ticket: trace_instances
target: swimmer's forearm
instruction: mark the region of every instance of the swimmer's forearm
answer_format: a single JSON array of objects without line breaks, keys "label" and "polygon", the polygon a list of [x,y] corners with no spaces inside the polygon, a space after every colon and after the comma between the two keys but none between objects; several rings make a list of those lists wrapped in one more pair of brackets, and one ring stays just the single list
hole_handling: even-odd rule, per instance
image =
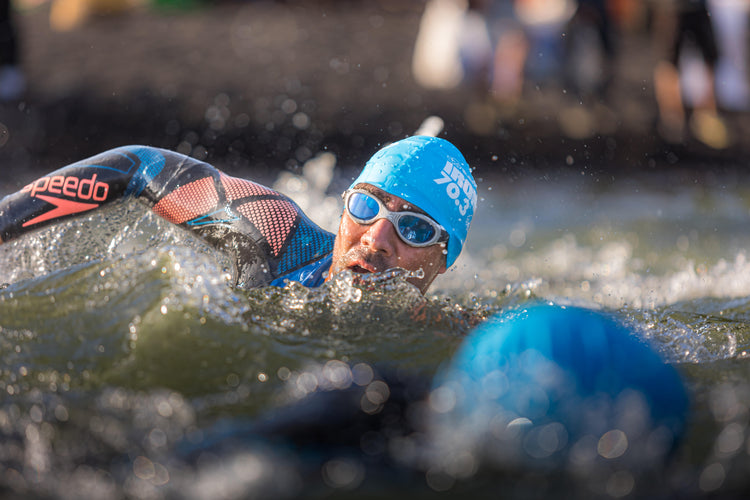
[{"label": "swimmer's forearm", "polygon": [[8,241],[28,232],[65,219],[85,213],[111,203],[132,197],[140,199],[150,206],[157,202],[167,183],[173,182],[177,173],[184,172],[199,162],[179,154],[145,146],[129,146],[111,150],[62,168],[33,181],[19,191],[0,200],[0,241]]}]

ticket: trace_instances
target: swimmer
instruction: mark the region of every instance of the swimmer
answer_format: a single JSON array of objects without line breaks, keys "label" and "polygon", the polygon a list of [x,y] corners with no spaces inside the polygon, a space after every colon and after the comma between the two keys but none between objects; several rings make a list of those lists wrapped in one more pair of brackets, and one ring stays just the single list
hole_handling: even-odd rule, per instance
[{"label": "swimmer", "polygon": [[336,235],[323,230],[310,220],[292,200],[269,188],[251,181],[228,176],[209,164],[171,151],[145,146],[127,146],[110,150],[43,176],[0,201],[0,243],[9,241],[33,230],[127,198],[134,198],[144,203],[158,215],[198,235],[205,241],[230,255],[236,266],[236,285],[240,287],[283,286],[291,281],[315,288],[339,272],[374,273],[398,267],[414,273],[408,280],[424,294],[436,277],[452,265],[462,250],[477,202],[476,184],[468,164],[456,147],[446,140],[429,136],[412,136],[382,148],[371,158],[343,196],[344,212]]}]

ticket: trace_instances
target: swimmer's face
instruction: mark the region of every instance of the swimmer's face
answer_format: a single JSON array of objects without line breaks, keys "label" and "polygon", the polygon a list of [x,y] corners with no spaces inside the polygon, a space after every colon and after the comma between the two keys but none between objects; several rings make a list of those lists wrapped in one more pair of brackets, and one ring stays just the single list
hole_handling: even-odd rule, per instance
[{"label": "swimmer's face", "polygon": [[[423,270],[424,278],[409,278],[408,281],[418,287],[424,294],[438,274],[446,272],[445,243],[439,243],[426,247],[414,247],[407,244],[396,234],[396,229],[388,219],[380,219],[371,224],[360,224],[354,221],[345,209],[334,244],[332,265],[327,279],[338,273],[347,269],[357,273],[379,272],[398,267],[411,271]],[[369,184],[362,184],[355,187],[366,190],[381,200],[387,209],[394,212],[405,211],[424,212],[400,198],[389,194]]]}]

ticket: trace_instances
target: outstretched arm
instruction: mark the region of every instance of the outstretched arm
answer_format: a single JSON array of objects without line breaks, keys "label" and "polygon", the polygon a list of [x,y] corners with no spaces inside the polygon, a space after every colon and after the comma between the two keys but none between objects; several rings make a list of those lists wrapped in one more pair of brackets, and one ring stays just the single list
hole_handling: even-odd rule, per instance
[{"label": "outstretched arm", "polygon": [[253,182],[228,176],[209,164],[171,151],[144,146],[127,146],[108,151],[65,167],[38,179],[0,201],[0,241],[7,241],[44,226],[128,198],[135,198],[149,206],[156,214],[195,233],[208,242],[232,256],[236,263],[238,284],[249,287],[263,285],[330,252],[333,236],[312,223],[291,200],[277,192]]},{"label": "outstretched arm", "polygon": [[[164,151],[149,147],[129,146],[108,151],[57,170],[30,183],[19,191],[0,200],[0,237],[4,241],[9,241],[28,232],[59,221],[132,196],[152,200],[159,195],[154,190],[154,178],[164,174],[167,166],[167,156]],[[173,160],[167,170],[175,173],[191,159],[184,157],[177,162]]]}]

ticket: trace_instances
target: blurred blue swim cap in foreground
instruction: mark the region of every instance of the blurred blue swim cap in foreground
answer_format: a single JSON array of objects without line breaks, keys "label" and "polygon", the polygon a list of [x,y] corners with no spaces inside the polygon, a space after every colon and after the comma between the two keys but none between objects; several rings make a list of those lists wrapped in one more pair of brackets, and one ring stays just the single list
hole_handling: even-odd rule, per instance
[{"label": "blurred blue swim cap in foreground", "polygon": [[367,183],[377,187],[388,193],[399,197],[421,209],[441,225],[449,234],[446,263],[449,268],[459,255],[465,242],[477,201],[477,186],[468,164],[458,149],[446,140],[429,136],[413,136],[388,145],[373,155],[351,187],[361,183]]},{"label": "blurred blue swim cap in foreground", "polygon": [[689,403],[687,393],[676,370],[662,360],[658,353],[626,327],[604,313],[582,308],[535,304],[525,308],[494,316],[468,336],[448,366],[438,374],[430,399],[436,423],[444,435],[456,435],[444,444],[446,451],[459,442],[473,442],[471,452],[492,463],[552,466],[570,468],[587,474],[603,463],[642,469],[663,461],[674,449],[685,429]]}]

